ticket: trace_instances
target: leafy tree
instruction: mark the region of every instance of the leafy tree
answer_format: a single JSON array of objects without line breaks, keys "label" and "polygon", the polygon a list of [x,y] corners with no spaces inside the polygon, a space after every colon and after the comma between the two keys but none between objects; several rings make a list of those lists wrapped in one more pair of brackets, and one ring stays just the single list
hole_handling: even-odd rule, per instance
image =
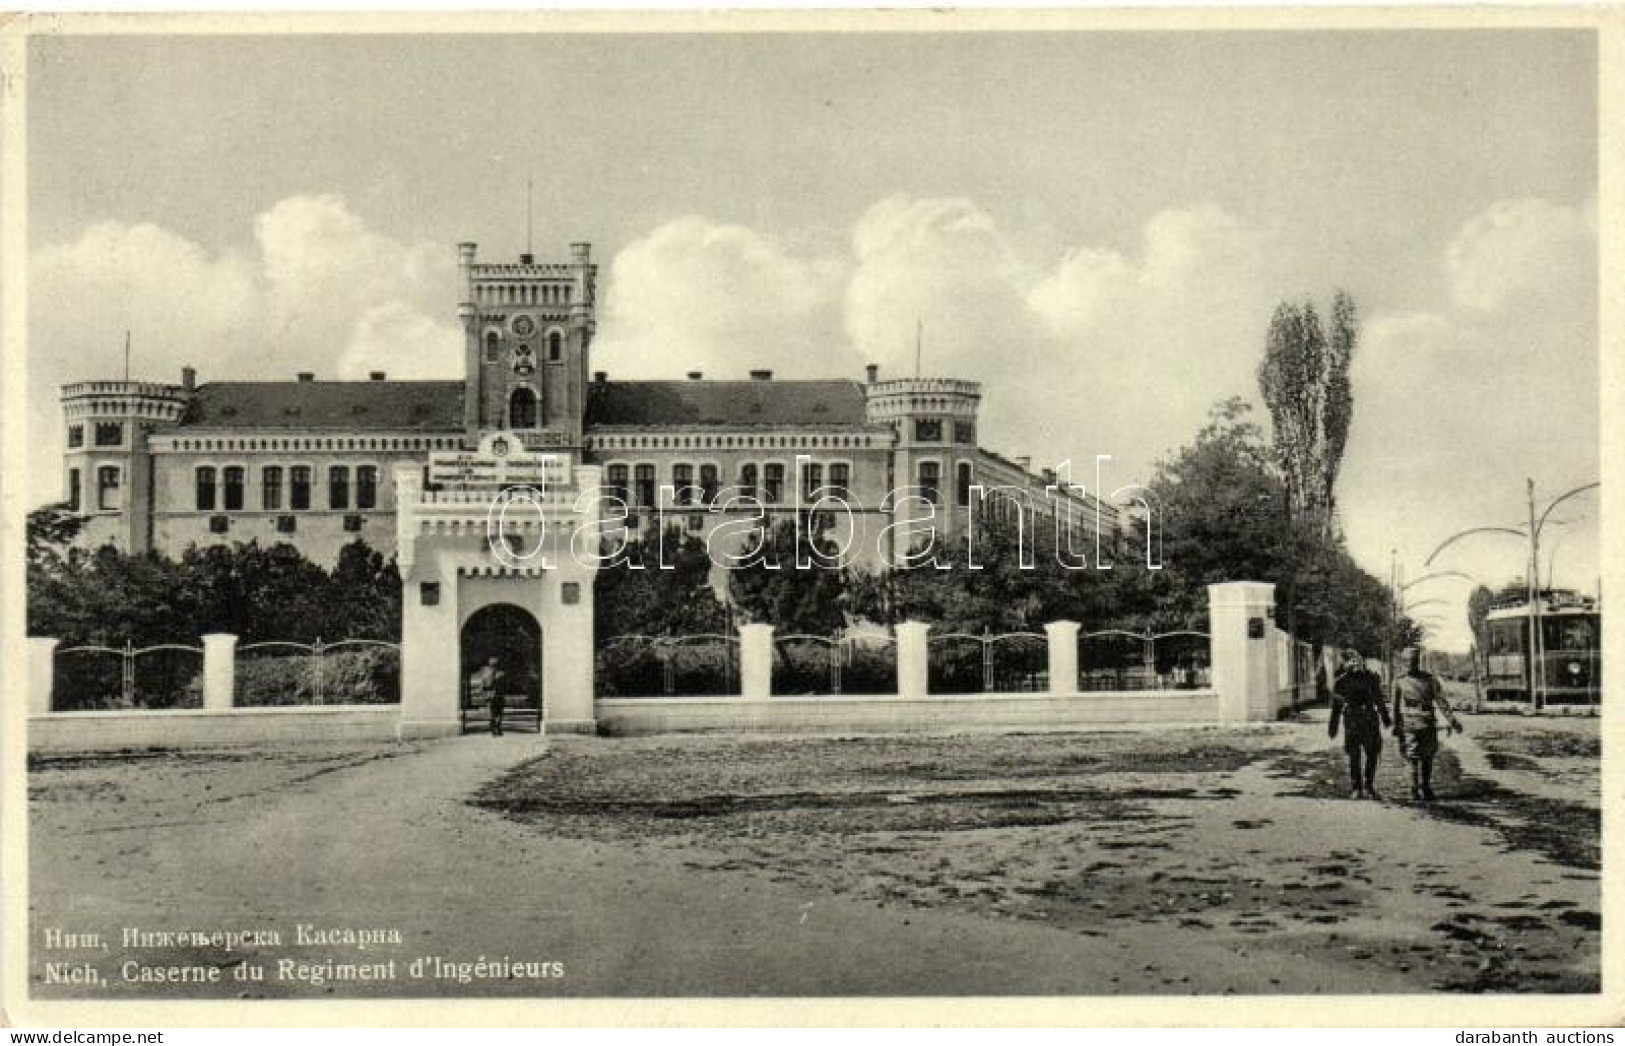
[{"label": "leafy tree", "polygon": [[1337,291],[1333,303],[1329,338],[1312,303],[1279,305],[1271,321],[1258,376],[1260,391],[1271,416],[1275,456],[1288,484],[1293,509],[1329,532],[1335,508],[1335,487],[1353,416],[1353,400],[1349,374],[1359,330],[1354,303],[1345,292]]},{"label": "leafy tree", "polygon": [[[718,598],[711,582],[712,564],[704,542],[673,525],[661,535],[651,531],[626,546],[625,554],[614,564],[599,568],[594,579],[595,630],[599,641],[622,635],[685,635],[726,632],[728,611]],[[666,569],[662,569],[661,541],[664,540]]]},{"label": "leafy tree", "polygon": [[729,598],[747,620],[773,624],[780,635],[795,633],[828,635],[846,626],[851,599],[848,589],[848,570],[837,563],[838,546],[829,535],[829,525],[824,516],[813,513],[802,527],[786,520],[768,530],[761,554],[727,572]]},{"label": "leafy tree", "polygon": [[66,502],[43,506],[29,513],[26,521],[27,561],[29,565],[48,565],[61,562],[68,548],[81,531],[87,517],[69,510]]},{"label": "leafy tree", "polygon": [[1496,595],[1486,586],[1477,585],[1470,595],[1467,604],[1467,622],[1476,647],[1481,657],[1487,650],[1487,617]]}]

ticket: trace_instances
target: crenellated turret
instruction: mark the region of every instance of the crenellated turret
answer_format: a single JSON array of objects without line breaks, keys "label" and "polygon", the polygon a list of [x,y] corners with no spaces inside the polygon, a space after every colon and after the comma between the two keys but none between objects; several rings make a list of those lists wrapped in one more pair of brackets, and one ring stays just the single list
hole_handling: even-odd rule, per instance
[{"label": "crenellated turret", "polygon": [[195,371],[187,366],[180,385],[143,381],[85,381],[64,386],[60,395],[66,426],[65,474],[66,500],[72,509],[89,517],[81,539],[90,546],[111,543],[130,552],[144,552],[152,546],[150,503],[152,464],[146,438],[151,432],[180,423],[194,393]]}]

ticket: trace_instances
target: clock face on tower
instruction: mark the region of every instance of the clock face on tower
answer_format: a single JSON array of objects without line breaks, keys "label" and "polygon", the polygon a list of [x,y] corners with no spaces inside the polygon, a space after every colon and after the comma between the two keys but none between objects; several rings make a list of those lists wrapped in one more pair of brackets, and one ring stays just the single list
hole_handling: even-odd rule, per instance
[{"label": "clock face on tower", "polygon": [[529,315],[522,315],[515,318],[512,322],[512,328],[514,333],[522,337],[527,337],[534,333],[535,329],[535,322]]}]

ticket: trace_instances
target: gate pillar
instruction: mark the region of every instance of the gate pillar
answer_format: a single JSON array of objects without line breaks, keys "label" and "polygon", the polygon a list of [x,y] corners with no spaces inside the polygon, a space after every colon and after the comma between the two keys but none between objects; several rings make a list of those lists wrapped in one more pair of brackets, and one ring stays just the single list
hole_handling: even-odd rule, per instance
[{"label": "gate pillar", "polygon": [[902,698],[923,698],[929,695],[929,654],[928,639],[929,625],[921,622],[908,621],[895,625],[896,641],[898,695]]},{"label": "gate pillar", "polygon": [[1078,690],[1078,639],[1080,624],[1074,621],[1058,620],[1045,625],[1047,644],[1048,688],[1050,693],[1057,696],[1075,694]]},{"label": "gate pillar", "polygon": [[746,700],[763,700],[771,697],[771,688],[774,626],[765,624],[746,624],[739,626],[741,663],[741,697]]},{"label": "gate pillar", "polygon": [[45,715],[53,710],[54,664],[55,650],[59,642],[57,638],[28,637],[28,676],[29,682],[28,709],[29,715]]},{"label": "gate pillar", "polygon": [[235,651],[238,640],[236,635],[224,633],[203,634],[203,706],[205,710],[230,710],[234,703],[235,677]]},{"label": "gate pillar", "polygon": [[1278,671],[1274,621],[1275,596],[1273,583],[1228,582],[1209,585],[1212,683],[1219,696],[1221,721],[1235,723],[1273,720]]}]

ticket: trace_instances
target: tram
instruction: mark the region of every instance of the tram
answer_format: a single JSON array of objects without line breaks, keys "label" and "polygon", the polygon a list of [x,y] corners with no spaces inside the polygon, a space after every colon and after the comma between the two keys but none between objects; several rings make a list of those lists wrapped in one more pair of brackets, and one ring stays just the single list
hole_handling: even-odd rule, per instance
[{"label": "tram", "polygon": [[1600,609],[1594,599],[1571,591],[1544,591],[1535,609],[1540,623],[1541,649],[1539,659],[1530,655],[1533,616],[1527,599],[1495,603],[1486,617],[1487,646],[1482,708],[1487,711],[1506,711],[1596,714],[1601,700]]}]

